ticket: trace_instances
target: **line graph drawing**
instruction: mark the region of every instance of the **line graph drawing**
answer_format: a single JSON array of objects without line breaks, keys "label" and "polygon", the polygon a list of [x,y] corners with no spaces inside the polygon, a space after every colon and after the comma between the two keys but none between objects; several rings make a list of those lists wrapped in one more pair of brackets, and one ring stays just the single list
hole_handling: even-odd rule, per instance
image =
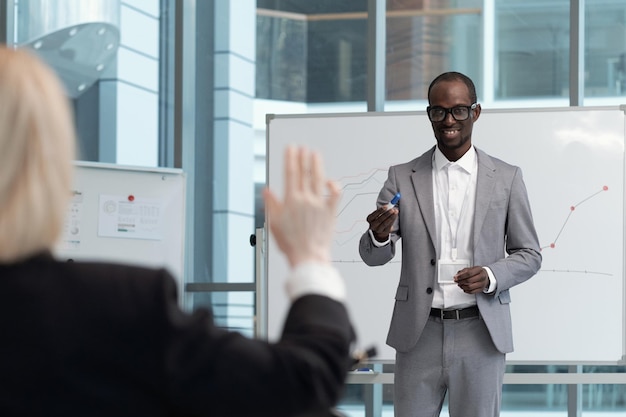
[{"label": "line graph drawing", "polygon": [[[360,258],[354,258],[354,251],[358,246],[358,240],[367,228],[367,223],[365,219],[371,208],[386,178],[387,168],[374,168],[357,174],[340,177],[337,181],[341,184],[341,189],[343,194],[337,214],[337,224],[334,242],[336,250],[333,262],[338,263],[357,263],[361,262]],[[551,243],[540,247],[542,251],[556,248],[558,242],[576,210],[580,208],[583,204],[609,190],[608,186],[604,185],[601,189],[592,193],[570,207],[568,213]],[[562,273],[574,273],[611,276],[614,275],[606,272],[573,268],[545,268],[541,272]]]},{"label": "line graph drawing", "polygon": [[[591,194],[575,204],[569,207],[569,212],[551,243],[540,247],[541,251],[548,249],[556,249],[559,239],[568,225],[573,214],[580,206],[601,194],[602,193],[609,190],[608,186],[604,185],[601,189]],[[546,267],[541,269],[542,273],[587,275],[606,276],[612,277],[614,274],[610,272],[596,270],[592,269],[582,268],[547,267]],[[571,260],[576,258],[577,254],[568,253],[565,259]],[[578,257],[585,256],[582,252]],[[544,259],[544,264],[548,263]]]},{"label": "line graph drawing", "polygon": [[[373,208],[378,194],[386,178],[388,169],[376,167],[360,173],[347,175],[337,178],[335,181],[340,184],[342,195],[337,213],[337,223],[334,243],[340,248],[345,247],[357,247],[358,240],[367,227],[366,217]],[[340,262],[353,262],[344,260]]]},{"label": "line graph drawing", "polygon": [[378,191],[374,191],[376,192],[372,192],[358,193],[351,197],[343,206],[343,208],[340,208],[337,213],[337,217],[341,216],[344,212],[345,209],[355,200],[360,197],[367,196],[376,196],[378,195]]},{"label": "line graph drawing", "polygon": [[552,249],[556,248],[556,244],[558,240],[570,219],[570,218],[574,212],[579,206],[600,194],[601,192],[608,191],[609,187],[605,185],[598,191],[590,195],[582,200],[578,203],[574,205],[570,206],[570,210],[555,238],[550,244],[540,247],[542,251],[548,248]]}]

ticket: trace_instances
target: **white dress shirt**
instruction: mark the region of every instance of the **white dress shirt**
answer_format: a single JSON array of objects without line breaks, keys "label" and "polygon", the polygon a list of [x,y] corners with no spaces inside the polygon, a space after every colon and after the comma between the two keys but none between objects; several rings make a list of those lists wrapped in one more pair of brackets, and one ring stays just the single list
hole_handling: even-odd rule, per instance
[{"label": "white dress shirt", "polygon": [[[464,259],[469,261],[469,266],[472,266],[473,254],[472,236],[473,232],[473,222],[475,210],[478,163],[476,150],[473,146],[458,160],[451,163],[436,146],[433,156],[432,171],[434,207],[437,234],[439,238],[437,249],[441,259]],[[443,309],[460,309],[476,305],[476,297],[472,294],[467,294],[454,283],[440,283],[437,275],[432,307]],[[483,267],[488,274],[489,284],[482,292],[488,293],[495,291],[497,282],[493,272],[487,267]],[[384,242],[377,242],[370,228],[369,233],[374,246],[382,247],[390,243],[390,237]]]},{"label": "white dress shirt", "polygon": [[[477,156],[473,145],[460,159],[454,162],[450,162],[437,147],[433,156],[433,193],[435,208],[435,217],[440,257],[437,261],[454,259],[467,260],[471,263],[473,257],[472,232],[475,207],[477,168]],[[464,308],[476,304],[475,295],[465,293],[454,283],[436,283],[434,290],[433,307],[444,309],[453,309]],[[452,252],[456,248],[456,255]]]}]

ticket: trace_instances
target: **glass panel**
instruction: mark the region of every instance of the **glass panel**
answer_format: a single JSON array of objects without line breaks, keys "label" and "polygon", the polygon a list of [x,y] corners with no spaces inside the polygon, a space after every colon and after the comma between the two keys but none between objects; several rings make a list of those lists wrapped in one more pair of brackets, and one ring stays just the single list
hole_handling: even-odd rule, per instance
[{"label": "glass panel", "polygon": [[386,100],[426,100],[428,85],[440,73],[453,70],[462,72],[470,76],[478,86],[482,84],[482,1],[478,0],[465,1],[389,0],[387,4],[387,49]]},{"label": "glass panel", "polygon": [[308,94],[307,99],[309,103],[332,102],[345,102],[364,101],[366,97],[367,59],[367,27],[366,14],[362,13],[354,19],[344,19],[327,16],[322,20],[309,22],[309,42],[307,58],[307,80]]},{"label": "glass panel", "polygon": [[367,23],[366,0],[320,1],[313,2],[305,1],[280,2],[268,0],[257,2],[257,22],[256,97],[260,99],[282,100],[311,103],[324,103],[360,101],[365,100]]},{"label": "glass panel", "polygon": [[585,18],[585,95],[591,97],[626,96],[626,3],[622,0],[605,0],[601,1],[586,1]]},{"label": "glass panel", "polygon": [[495,42],[496,76],[493,81],[496,99],[551,97],[569,97],[569,0],[554,0],[538,2],[529,2],[525,0],[495,0]]},{"label": "glass panel", "polygon": [[[622,413],[626,412],[626,384],[589,384],[583,386],[583,410],[587,410],[597,412],[609,412]],[[600,365],[583,366],[583,373],[626,373],[626,366]]]},{"label": "glass panel", "polygon": [[104,0],[86,2],[81,0],[67,0],[60,2],[45,0],[16,0],[15,5],[14,40],[17,46],[33,50],[52,66],[63,81],[69,97],[73,100],[80,150],[79,159],[129,165],[158,166],[159,46],[159,1],[123,2]]},{"label": "glass panel", "polygon": [[257,21],[256,64],[256,98],[304,102],[307,94],[306,83],[306,21],[268,15],[258,14]]},{"label": "glass panel", "polygon": [[[544,412],[549,411],[554,412],[567,410],[567,390],[565,386],[552,384],[505,384],[503,387],[503,401],[502,410],[516,412]],[[525,365],[511,365],[507,366],[507,373],[527,374],[540,373],[557,373],[568,372],[568,366]]]}]

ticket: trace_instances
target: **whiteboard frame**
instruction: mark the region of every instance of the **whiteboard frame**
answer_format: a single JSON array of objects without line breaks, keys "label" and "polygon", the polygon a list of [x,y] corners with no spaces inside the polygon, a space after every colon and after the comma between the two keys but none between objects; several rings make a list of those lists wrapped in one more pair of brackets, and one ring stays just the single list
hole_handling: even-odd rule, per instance
[{"label": "whiteboard frame", "polygon": [[[301,119],[332,118],[336,117],[345,118],[403,116],[415,115],[425,117],[425,111],[372,112],[344,113],[281,114],[266,114],[266,176],[268,185],[272,187],[270,176],[270,159],[272,142],[270,125],[272,121],[282,119]],[[536,113],[561,112],[565,111],[572,112],[579,111],[583,112],[596,111],[620,111],[626,116],[626,105],[618,106],[566,107],[532,108],[498,109],[483,109],[483,114],[498,113]],[[622,357],[615,360],[605,361],[588,360],[578,361],[546,361],[542,360],[532,361],[523,360],[519,361],[506,360],[508,364],[516,364],[593,365],[614,364],[621,365],[626,363],[626,329],[621,334],[622,346]],[[622,247],[626,249],[626,168],[626,152],[622,152],[622,195],[623,203],[621,212],[622,222]],[[271,305],[271,293],[268,288],[268,269],[271,246],[268,242],[269,234],[265,233],[264,240],[265,252],[262,284],[265,294],[265,306]],[[621,297],[622,323],[626,323],[626,258],[622,255],[622,292]],[[378,361],[374,358],[374,362],[390,363],[394,360],[385,359]],[[268,317],[264,317],[264,329],[269,328]],[[623,127],[626,138],[626,119]],[[268,218],[266,213],[266,228],[268,223]],[[414,156],[420,155],[417,152]]]}]

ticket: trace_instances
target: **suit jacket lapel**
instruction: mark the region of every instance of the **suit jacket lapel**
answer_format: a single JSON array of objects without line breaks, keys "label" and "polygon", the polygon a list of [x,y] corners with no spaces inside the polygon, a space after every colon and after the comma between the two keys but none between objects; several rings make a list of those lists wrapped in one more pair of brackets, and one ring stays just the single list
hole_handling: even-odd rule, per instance
[{"label": "suit jacket lapel", "polygon": [[426,152],[416,160],[411,177],[413,186],[422,216],[425,223],[431,239],[435,248],[438,248],[438,238],[436,230],[434,207],[434,200],[432,180],[432,157],[435,147]]},{"label": "suit jacket lapel", "polygon": [[474,248],[477,247],[481,229],[485,220],[491,200],[492,192],[495,182],[495,167],[490,157],[482,151],[476,148],[478,161],[477,183],[474,221],[473,232],[473,242]]}]

